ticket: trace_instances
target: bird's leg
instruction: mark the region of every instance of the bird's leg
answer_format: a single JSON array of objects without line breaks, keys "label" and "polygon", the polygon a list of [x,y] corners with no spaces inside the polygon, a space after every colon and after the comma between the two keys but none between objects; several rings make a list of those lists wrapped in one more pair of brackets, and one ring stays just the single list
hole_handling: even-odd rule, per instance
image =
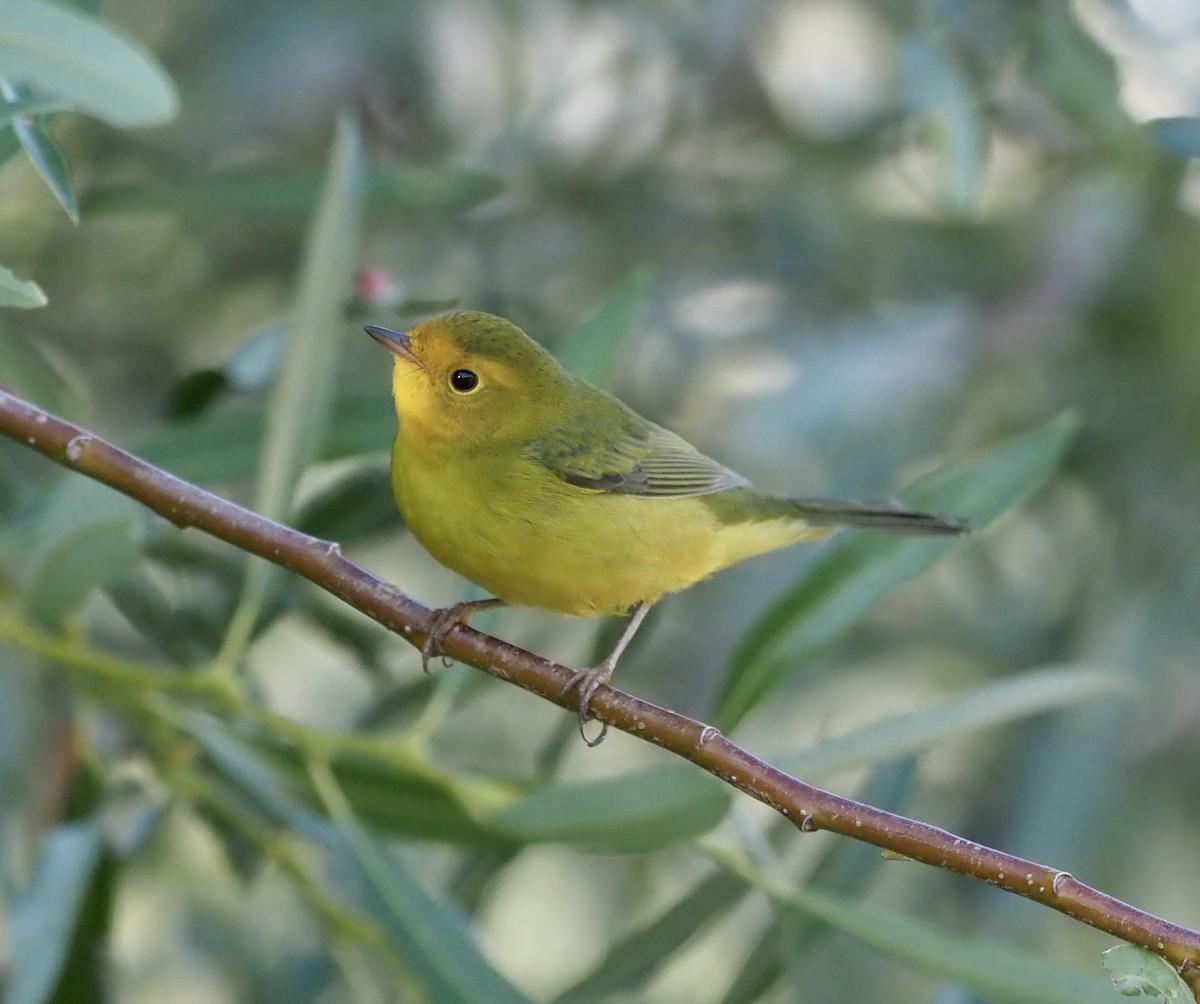
[{"label": "bird's leg", "polygon": [[426,640],[421,648],[422,666],[425,673],[431,673],[428,664],[430,659],[442,655],[444,664],[449,664],[441,649],[441,639],[450,630],[459,625],[468,625],[470,617],[480,611],[506,605],[506,601],[496,598],[459,602],[447,607],[432,611]]},{"label": "bird's leg", "polygon": [[645,602],[638,602],[619,639],[604,661],[593,667],[576,672],[563,690],[564,694],[574,688],[579,689],[578,720],[580,734],[587,747],[597,747],[605,737],[608,726],[603,722],[601,730],[594,740],[589,740],[584,727],[590,719],[590,701],[596,690],[611,678],[617,662],[643,621],[651,605]]}]

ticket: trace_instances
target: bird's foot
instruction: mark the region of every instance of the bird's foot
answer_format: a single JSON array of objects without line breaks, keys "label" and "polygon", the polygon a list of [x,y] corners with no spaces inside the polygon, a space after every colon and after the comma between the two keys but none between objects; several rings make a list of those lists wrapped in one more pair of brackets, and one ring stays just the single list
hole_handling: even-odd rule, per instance
[{"label": "bird's foot", "polygon": [[578,726],[581,737],[588,747],[593,748],[599,745],[605,738],[608,728],[607,723],[602,723],[601,730],[594,739],[589,739],[586,732],[586,725],[591,720],[590,702],[595,692],[611,678],[614,668],[609,659],[597,666],[577,671],[571,678],[563,690],[564,695],[574,689],[579,691],[578,714]]},{"label": "bird's foot", "polygon": [[440,656],[445,667],[451,665],[452,660],[444,654],[441,644],[443,637],[456,626],[461,625],[469,626],[469,618],[479,611],[504,605],[503,601],[493,598],[460,602],[447,607],[437,609],[432,612],[425,641],[421,648],[422,667],[426,675],[430,673],[429,661]]}]

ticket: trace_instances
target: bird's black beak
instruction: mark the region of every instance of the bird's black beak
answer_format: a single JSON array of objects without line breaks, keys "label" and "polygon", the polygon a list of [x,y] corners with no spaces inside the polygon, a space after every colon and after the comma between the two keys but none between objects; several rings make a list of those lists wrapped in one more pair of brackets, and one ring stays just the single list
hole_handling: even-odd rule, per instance
[{"label": "bird's black beak", "polygon": [[410,336],[405,332],[400,332],[374,325],[365,325],[364,330],[391,353],[407,362],[422,368],[422,364],[412,350]]}]

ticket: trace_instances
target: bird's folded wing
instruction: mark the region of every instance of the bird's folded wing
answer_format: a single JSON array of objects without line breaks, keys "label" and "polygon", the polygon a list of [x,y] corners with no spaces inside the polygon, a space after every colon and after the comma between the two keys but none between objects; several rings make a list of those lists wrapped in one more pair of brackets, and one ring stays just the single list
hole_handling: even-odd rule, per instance
[{"label": "bird's folded wing", "polygon": [[620,415],[618,421],[604,423],[602,431],[582,423],[527,444],[526,455],[567,483],[595,491],[659,497],[692,497],[748,485],[746,479],[701,453],[674,433],[634,416]]}]

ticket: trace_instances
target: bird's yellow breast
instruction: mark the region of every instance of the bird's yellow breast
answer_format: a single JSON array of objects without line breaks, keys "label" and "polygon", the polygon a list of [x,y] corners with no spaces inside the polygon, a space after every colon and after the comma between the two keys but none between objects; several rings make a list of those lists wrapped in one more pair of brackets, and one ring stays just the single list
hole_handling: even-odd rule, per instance
[{"label": "bird's yellow breast", "polygon": [[698,498],[651,498],[589,490],[570,485],[532,461],[504,452],[499,459],[487,451],[441,450],[436,442],[408,443],[401,434],[393,450],[393,483],[399,508],[416,537],[435,559],[506,601],[574,615],[616,614],[698,581],[747,554],[780,546],[777,532],[772,544],[735,556],[730,552],[728,530]]}]

